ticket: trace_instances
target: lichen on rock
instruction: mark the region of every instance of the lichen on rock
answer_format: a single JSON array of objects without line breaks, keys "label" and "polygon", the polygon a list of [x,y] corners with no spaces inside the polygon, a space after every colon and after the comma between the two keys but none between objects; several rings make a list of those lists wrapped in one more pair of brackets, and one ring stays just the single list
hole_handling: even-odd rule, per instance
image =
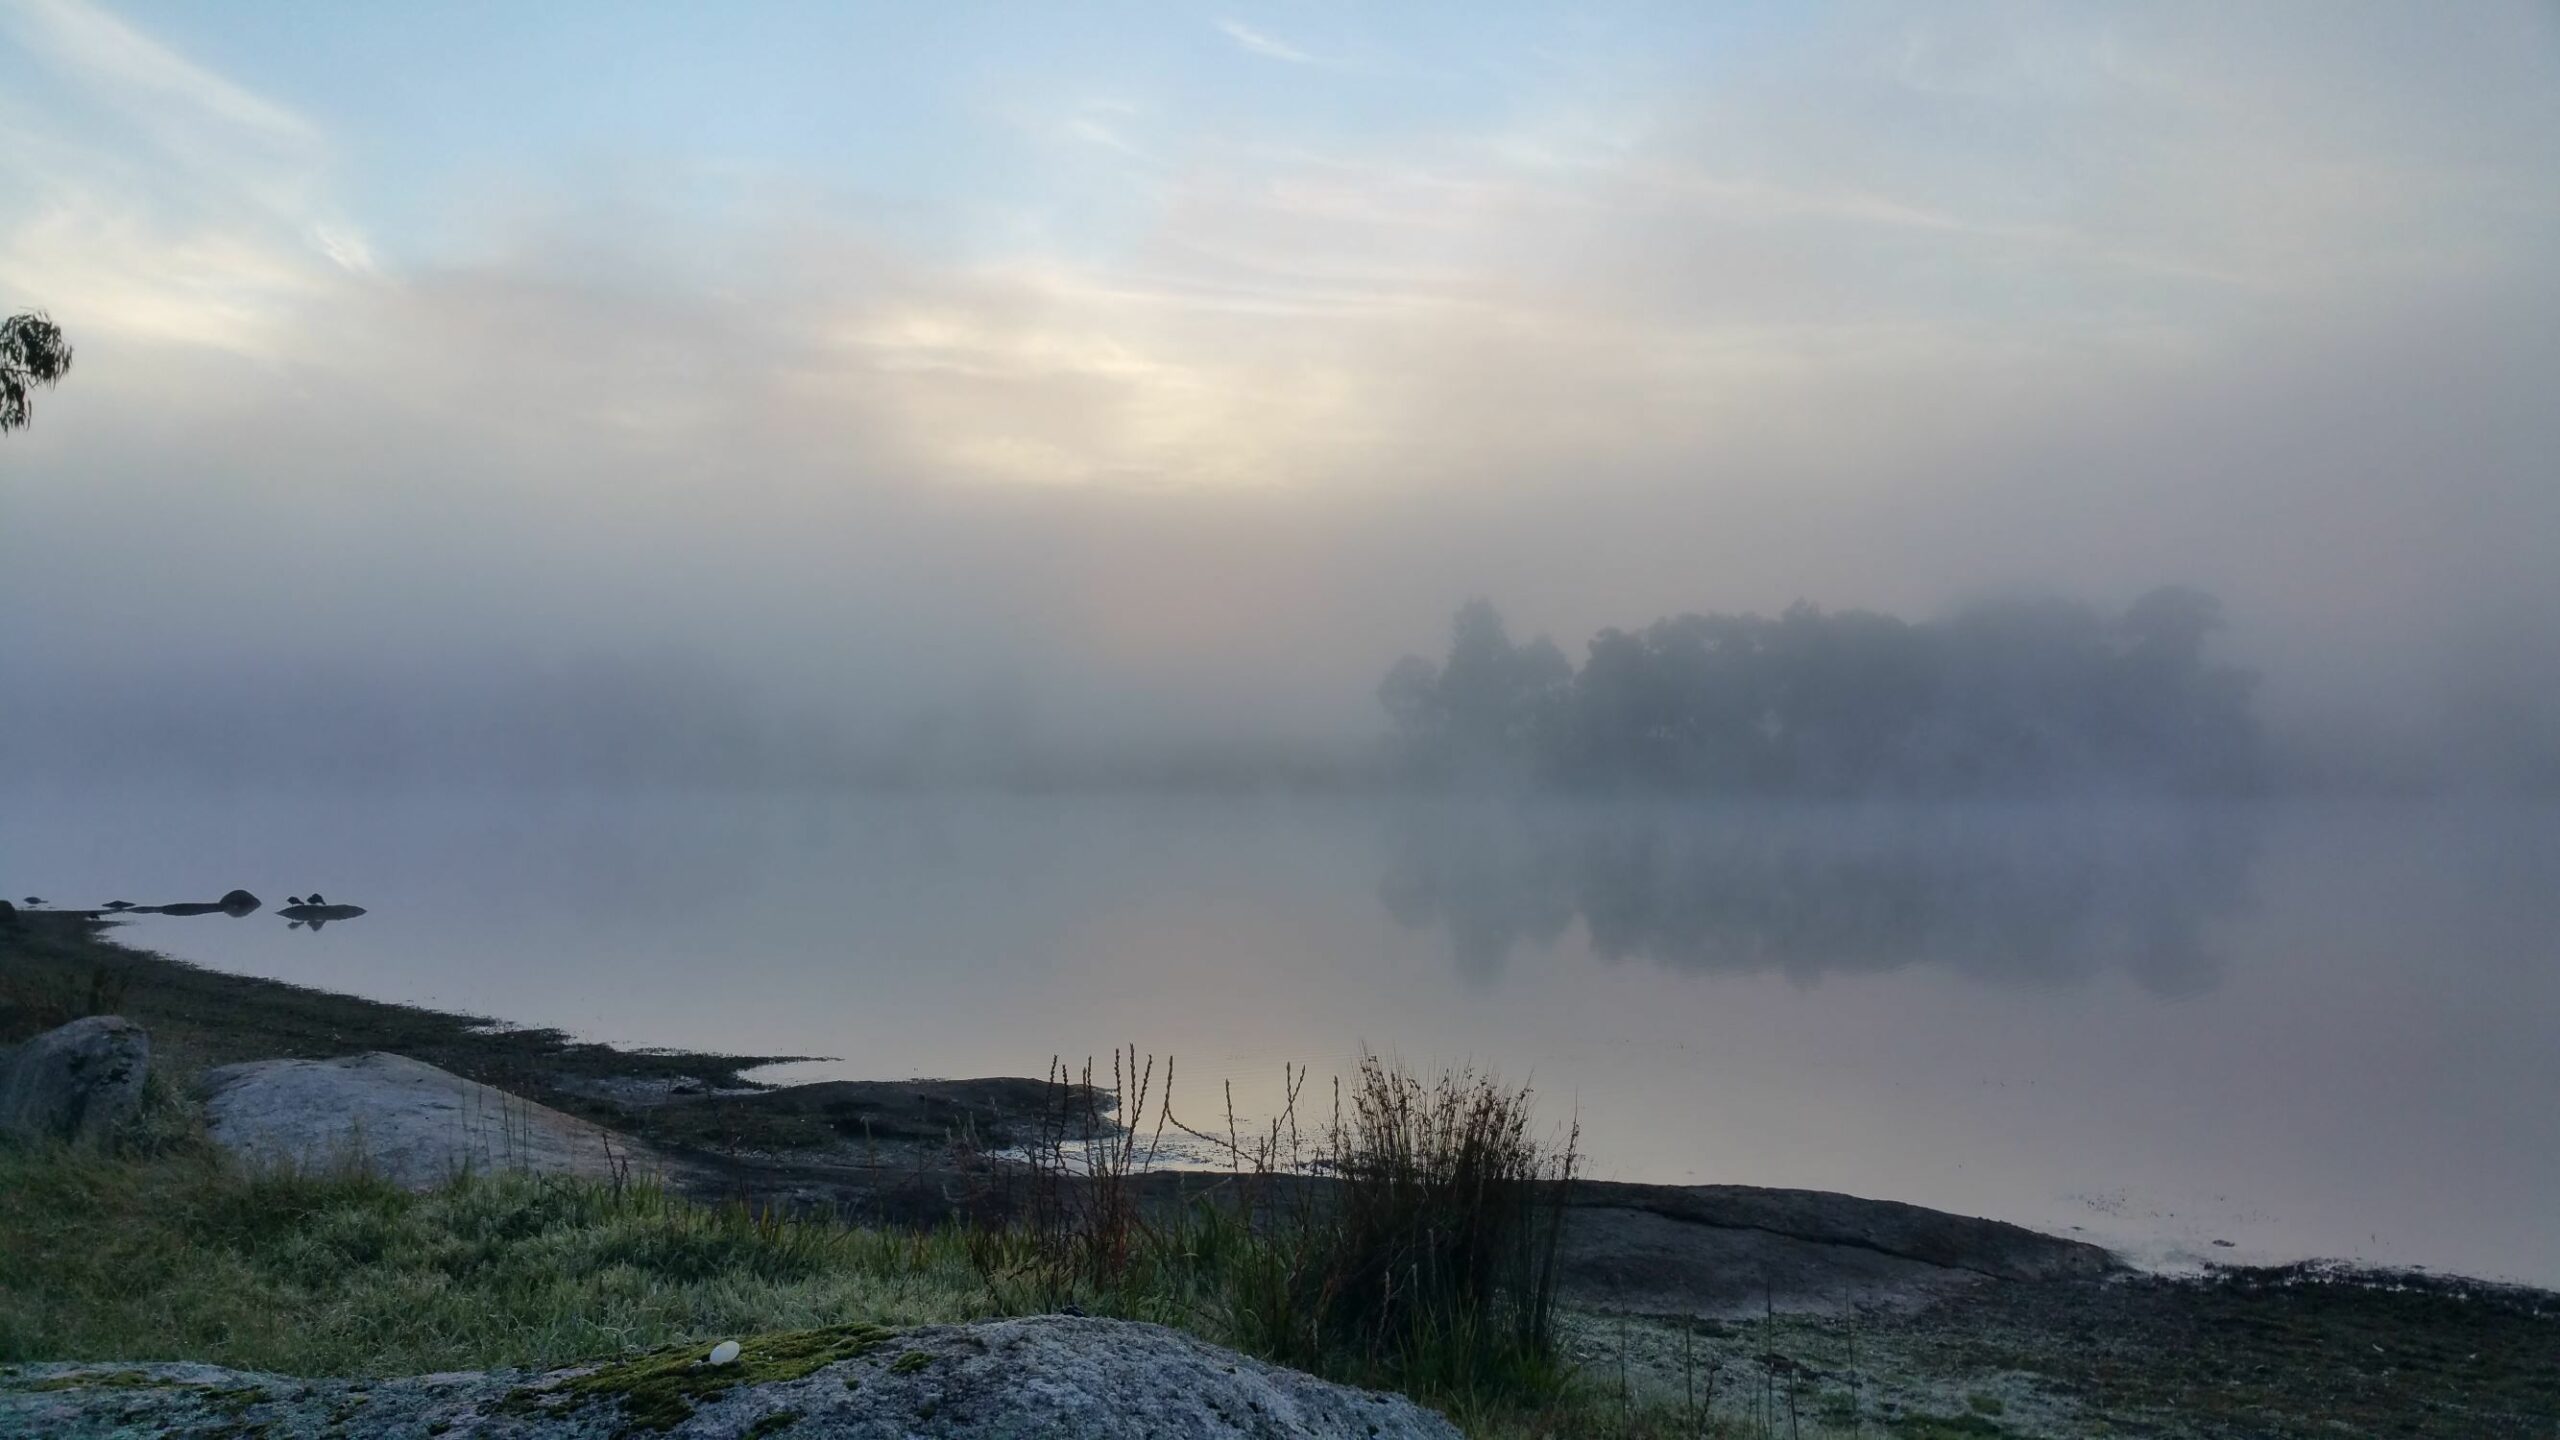
[{"label": "lichen on rock", "polygon": [[479,1372],[378,1380],[297,1380],[196,1365],[49,1365],[0,1367],[0,1432],[81,1440],[139,1433],[260,1434],[275,1440],[315,1440],[331,1434],[531,1440],[606,1440],[610,1437],[788,1440],[979,1440],[1033,1436],[1077,1440],[1458,1440],[1448,1420],[1401,1397],[1361,1391],[1251,1359],[1162,1326],[1077,1317],[1045,1316],[895,1331],[862,1323],[742,1338],[737,1362],[710,1367],[707,1341],[549,1373]]}]

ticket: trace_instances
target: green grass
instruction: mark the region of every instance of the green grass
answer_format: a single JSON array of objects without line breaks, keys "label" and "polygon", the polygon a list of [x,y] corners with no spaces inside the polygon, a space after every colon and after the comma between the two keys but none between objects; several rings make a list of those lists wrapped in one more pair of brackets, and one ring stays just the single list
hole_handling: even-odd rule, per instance
[{"label": "green grass", "polygon": [[[379,1376],[504,1366],[544,1367],[623,1356],[598,1382],[647,1384],[650,1355],[730,1337],[796,1332],[876,1342],[899,1328],[1047,1309],[1027,1280],[1034,1241],[1017,1233],[883,1230],[787,1219],[691,1202],[655,1188],[508,1175],[471,1178],[419,1195],[358,1172],[248,1175],[198,1144],[176,1144],[154,1155],[0,1146],[0,1362],[196,1360],[285,1374]],[[1178,1324],[1214,1340],[1234,1341],[1235,1286],[1274,1264],[1274,1254],[1240,1224],[1207,1215],[1156,1233],[1116,1283],[1085,1298],[1094,1312]],[[1529,1411],[1462,1405],[1487,1427]]]},{"label": "green grass", "polygon": [[[1026,1229],[873,1229],[696,1203],[654,1187],[505,1174],[469,1177],[429,1193],[410,1193],[361,1171],[246,1173],[169,1115],[158,1114],[122,1152],[0,1145],[0,1362],[197,1360],[283,1374],[369,1376],[611,1360],[593,1386],[631,1393],[652,1418],[677,1417],[692,1401],[700,1346],[725,1338],[766,1337],[757,1354],[833,1356],[886,1343],[901,1328],[1053,1309],[1044,1238]],[[1539,1373],[1534,1386],[1492,1384],[1460,1351],[1486,1337],[1425,1331],[1404,1341],[1398,1358],[1437,1356],[1397,1377],[1364,1355],[1336,1349],[1295,1357],[1276,1353],[1260,1310],[1295,1291],[1298,1277],[1330,1273],[1309,1231],[1278,1239],[1204,1205],[1166,1224],[1133,1230],[1125,1261],[1102,1285],[1080,1284],[1076,1297],[1089,1312],[1168,1323],[1272,1359],[1301,1359],[1334,1378],[1402,1387],[1485,1437],[1591,1433],[1637,1439],[1700,1432],[1576,1386],[1561,1367]],[[1485,1353],[1516,1364],[1517,1333],[1505,1328]],[[677,1384],[656,1373],[669,1354],[686,1360]]]},{"label": "green grass", "polygon": [[360,1174],[248,1177],[201,1153],[116,1158],[55,1149],[0,1151],[0,1360],[197,1360],[304,1375],[383,1375],[504,1365],[553,1365],[704,1337],[864,1323],[896,1326],[962,1320],[1003,1310],[955,1237],[784,1221],[690,1203],[655,1190],[507,1176],[472,1179],[430,1194],[414,1195]]}]

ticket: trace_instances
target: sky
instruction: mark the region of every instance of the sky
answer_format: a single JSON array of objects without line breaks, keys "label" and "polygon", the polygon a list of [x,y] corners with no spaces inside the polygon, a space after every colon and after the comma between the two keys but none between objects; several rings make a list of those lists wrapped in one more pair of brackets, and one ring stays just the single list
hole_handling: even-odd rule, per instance
[{"label": "sky", "polygon": [[1371,732],[1375,678],[1477,594],[1576,653],[1594,629],[1685,611],[1867,606],[1919,617],[1985,594],[2053,591],[2111,605],[2171,581],[2216,591],[2275,711],[2397,733],[2484,684],[2510,713],[2560,715],[2560,14],[2549,4],[947,5],[464,4],[404,7],[0,0],[0,311],[45,308],[78,347],[74,372],[0,449],[0,766],[40,769],[268,753],[280,741],[343,765],[575,731],[650,750],[663,730],[804,750],[992,734],[1305,743]]}]

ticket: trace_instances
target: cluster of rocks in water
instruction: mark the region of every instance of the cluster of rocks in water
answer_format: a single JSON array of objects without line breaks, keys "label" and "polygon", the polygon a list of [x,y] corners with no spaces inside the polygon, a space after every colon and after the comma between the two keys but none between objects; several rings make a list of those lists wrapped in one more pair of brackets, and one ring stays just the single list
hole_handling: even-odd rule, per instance
[{"label": "cluster of rocks in water", "polygon": [[[23,910],[88,918],[134,915],[194,916],[220,913],[239,919],[263,909],[263,901],[249,890],[234,888],[215,901],[144,904],[116,900],[91,909],[48,910],[41,897],[24,897]],[[314,930],[331,921],[350,919],[368,913],[363,906],[328,903],[316,892],[308,897],[294,896],[276,912],[299,928],[306,926]],[[0,899],[0,923],[9,923],[22,913],[20,904]]]}]

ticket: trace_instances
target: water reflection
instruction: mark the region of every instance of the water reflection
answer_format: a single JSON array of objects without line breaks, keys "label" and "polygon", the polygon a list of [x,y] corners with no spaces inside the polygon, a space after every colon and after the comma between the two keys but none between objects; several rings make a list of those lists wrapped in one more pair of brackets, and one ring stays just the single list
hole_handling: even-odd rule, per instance
[{"label": "water reflection", "polygon": [[368,913],[363,906],[324,903],[315,895],[308,903],[297,898],[276,913],[289,921],[288,929],[307,929],[315,933],[331,922],[349,920]]},{"label": "water reflection", "polygon": [[1379,896],[1400,925],[1444,929],[1460,972],[1483,982],[1501,974],[1519,949],[1551,950],[1579,918],[1595,954],[1610,961],[1636,957],[1676,970],[1784,973],[1797,980],[1931,963],[1996,983],[2052,984],[2119,969],[2156,995],[2189,995],[2213,988],[2227,963],[2212,941],[2213,924],[2246,908],[2256,844],[2252,819],[2241,810],[2020,807],[1842,808],[1819,807],[1611,808],[1457,805],[1409,816],[1399,828]]}]

